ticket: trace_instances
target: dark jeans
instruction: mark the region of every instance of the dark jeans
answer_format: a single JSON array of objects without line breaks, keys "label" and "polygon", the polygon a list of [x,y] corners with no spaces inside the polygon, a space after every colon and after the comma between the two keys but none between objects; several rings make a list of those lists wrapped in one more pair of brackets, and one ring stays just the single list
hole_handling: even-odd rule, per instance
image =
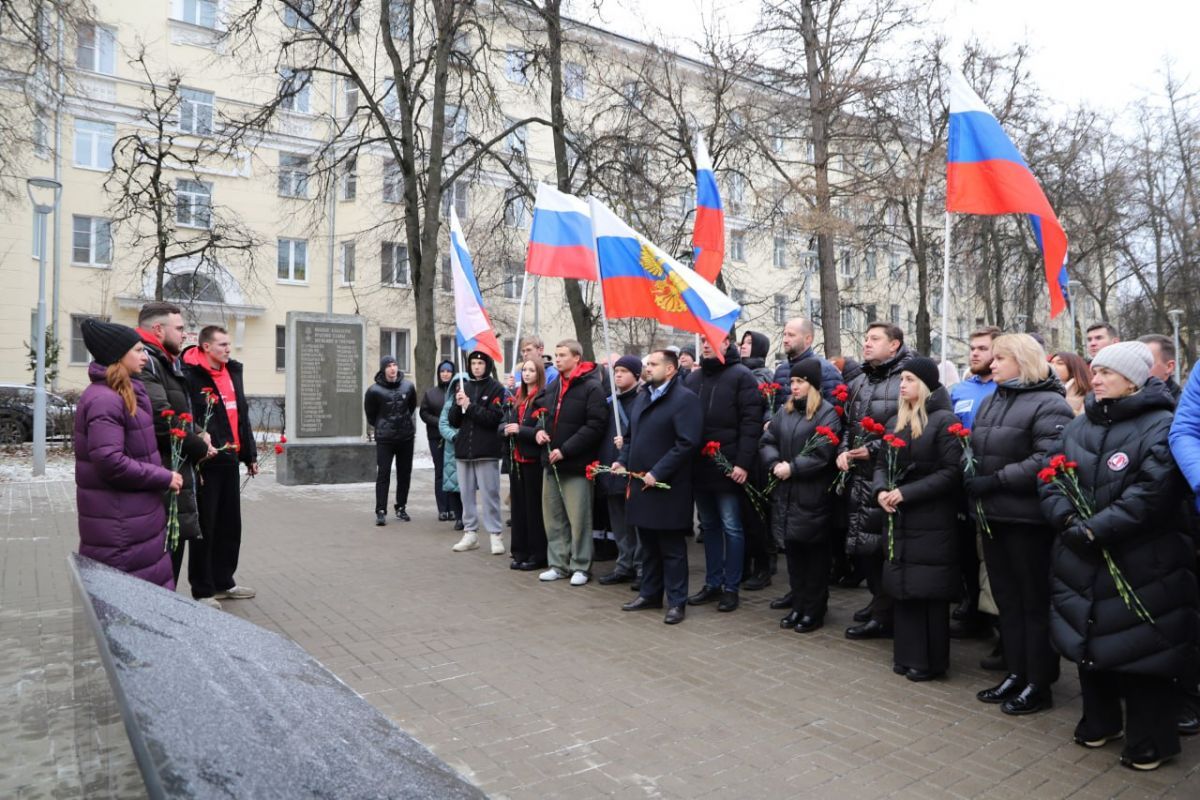
[{"label": "dark jeans", "polygon": [[894,627],[894,663],[905,667],[937,673],[943,673],[948,669],[950,648],[949,627],[949,602],[945,600],[916,599],[894,601],[893,611]]},{"label": "dark jeans", "polygon": [[188,576],[194,598],[201,599],[236,586],[234,577],[239,557],[242,525],[240,511],[240,482],[239,463],[210,463],[204,466],[200,474],[202,485],[197,487],[197,501],[202,539],[189,543]]},{"label": "dark jeans", "polygon": [[861,568],[866,577],[867,583],[872,595],[871,610],[873,619],[886,627],[892,627],[894,600],[882,589],[882,572],[886,557],[885,551],[860,557],[862,564]]},{"label": "dark jeans", "polygon": [[[1141,675],[1081,669],[1079,675],[1083,706],[1083,715],[1076,728],[1075,734],[1085,740],[1095,740],[1125,730],[1124,752],[1137,753],[1149,747],[1161,758],[1179,754],[1181,750],[1176,724],[1178,693],[1170,679]],[[1124,726],[1122,722],[1121,699],[1125,701]]]},{"label": "dark jeans", "polygon": [[828,541],[813,544],[809,544],[792,541],[785,541],[784,548],[786,556],[789,585],[792,595],[793,611],[819,619],[823,619],[827,610],[828,598],[828,579],[831,562],[831,549]]},{"label": "dark jeans", "polygon": [[434,490],[436,503],[439,514],[450,511],[450,504],[443,486],[445,464],[444,459],[444,440],[439,436],[429,436],[428,440],[430,452],[434,465]]},{"label": "dark jeans", "polygon": [[993,537],[983,536],[984,558],[994,599],[999,610],[1001,634],[1008,671],[1040,686],[1049,686],[1056,678],[1058,657],[1051,648],[1049,628],[1050,604],[1050,556],[1053,532],[1045,526],[1021,525],[999,525],[992,523]]},{"label": "dark jeans", "polygon": [[517,464],[517,469],[510,473],[511,503],[511,517],[512,521],[510,550],[513,560],[521,562],[531,561],[543,565],[547,563],[547,545],[542,508],[543,471],[539,463]]},{"label": "dark jeans", "polygon": [[661,600],[665,588],[667,607],[685,606],[688,593],[688,568],[686,530],[653,529],[638,527],[637,534],[642,546],[642,576],[639,595],[651,601]]},{"label": "dark jeans", "polygon": [[740,486],[736,492],[705,491],[696,493],[695,504],[703,531],[706,568],[705,585],[731,592],[737,592],[741,581],[744,556],[744,537],[739,494],[744,493]]},{"label": "dark jeans", "polygon": [[375,512],[386,512],[392,463],[394,460],[396,465],[396,499],[395,508],[406,508],[411,479],[414,443],[414,438],[395,442],[376,442],[377,467]]}]

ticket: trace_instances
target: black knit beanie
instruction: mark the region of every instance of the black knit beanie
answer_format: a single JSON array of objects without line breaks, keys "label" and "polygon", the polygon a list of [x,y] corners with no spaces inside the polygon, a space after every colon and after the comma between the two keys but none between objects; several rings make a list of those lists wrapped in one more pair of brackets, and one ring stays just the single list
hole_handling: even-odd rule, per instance
[{"label": "black knit beanie", "polygon": [[789,374],[791,378],[802,378],[815,388],[820,389],[822,376],[822,366],[819,359],[813,357],[809,357],[801,360],[790,367]]},{"label": "black knit beanie", "polygon": [[938,365],[931,359],[923,356],[919,356],[911,359],[904,365],[903,370],[911,373],[924,383],[931,392],[941,387]]},{"label": "black knit beanie", "polygon": [[98,364],[107,367],[117,362],[141,340],[140,335],[131,327],[90,318],[81,323],[82,337],[86,348]]}]

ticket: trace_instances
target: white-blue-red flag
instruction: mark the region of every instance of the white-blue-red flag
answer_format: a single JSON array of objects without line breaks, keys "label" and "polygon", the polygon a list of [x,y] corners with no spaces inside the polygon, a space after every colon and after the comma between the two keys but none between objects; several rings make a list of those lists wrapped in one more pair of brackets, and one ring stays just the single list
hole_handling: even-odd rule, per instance
[{"label": "white-blue-red flag", "polygon": [[597,279],[588,207],[586,202],[540,182],[536,194],[529,246],[527,251],[526,272],[537,275],[593,281]]},{"label": "white-blue-red flag", "polygon": [[957,70],[950,69],[950,100],[946,211],[985,215],[1020,213],[1029,215],[1036,241],[1042,253],[1050,298],[1051,319],[1065,309],[1067,281],[1066,263],[1068,248],[1067,237],[1042,189],[1025,161],[982,100]]},{"label": "white-blue-red flag", "polygon": [[450,255],[453,284],[457,343],[459,347],[466,352],[480,351],[488,355],[499,365],[503,360],[502,353],[490,319],[484,308],[471,257],[455,209],[450,207]]},{"label": "white-blue-red flag", "polygon": [[698,134],[696,149],[696,204],[693,237],[693,270],[710,283],[715,282],[723,263],[725,248],[725,226],[723,208],[712,164],[703,136]]}]

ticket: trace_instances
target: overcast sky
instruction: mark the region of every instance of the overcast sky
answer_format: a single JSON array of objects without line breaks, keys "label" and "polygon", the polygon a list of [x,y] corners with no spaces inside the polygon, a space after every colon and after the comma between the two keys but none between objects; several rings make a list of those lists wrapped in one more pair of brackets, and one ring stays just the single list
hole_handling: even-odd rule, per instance
[{"label": "overcast sky", "polygon": [[[939,21],[950,40],[960,43],[975,35],[990,47],[1005,49],[1023,41],[1032,48],[1032,75],[1051,101],[1070,107],[1082,102],[1118,110],[1136,98],[1158,92],[1165,58],[1174,59],[1176,76],[1190,78],[1189,85],[1200,90],[1200,4],[1192,0],[1139,0],[1121,3],[1106,0],[927,0],[930,16]],[[698,39],[702,36],[702,20],[716,17],[732,33],[745,33],[753,24],[754,0],[603,0],[601,18],[583,11],[591,0],[575,0],[575,13],[608,28],[639,39],[680,37]],[[687,50],[684,42],[674,42],[679,49]]]}]

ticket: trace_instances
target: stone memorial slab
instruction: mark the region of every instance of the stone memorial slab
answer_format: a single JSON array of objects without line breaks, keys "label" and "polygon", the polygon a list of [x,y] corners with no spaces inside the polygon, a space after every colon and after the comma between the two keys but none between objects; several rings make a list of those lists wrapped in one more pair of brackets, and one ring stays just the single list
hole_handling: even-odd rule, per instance
[{"label": "stone memorial slab", "polygon": [[216,610],[73,553],[69,562],[78,603],[92,631],[149,798],[252,798],[256,800],[318,798],[482,798],[486,796],[414,739],[402,731],[293,642],[232,615]]}]

